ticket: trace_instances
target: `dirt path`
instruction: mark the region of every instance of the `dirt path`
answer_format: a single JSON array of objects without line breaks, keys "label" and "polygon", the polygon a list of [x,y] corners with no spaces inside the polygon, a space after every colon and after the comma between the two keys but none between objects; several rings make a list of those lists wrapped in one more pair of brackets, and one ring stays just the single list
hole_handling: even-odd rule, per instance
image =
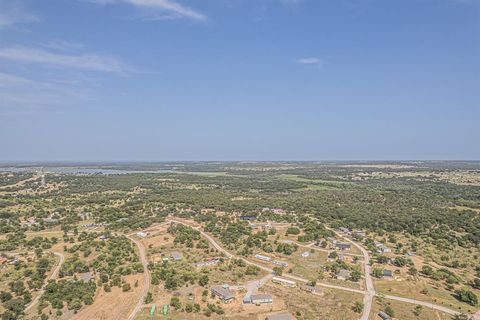
[{"label": "dirt path", "polygon": [[31,181],[33,181],[37,180],[41,178],[41,174],[35,174],[35,175],[31,177],[24,180],[18,181],[17,183],[9,185],[0,186],[0,190],[3,190],[14,187],[18,187],[22,186]]},{"label": "dirt path", "polygon": [[140,259],[144,269],[144,282],[143,287],[144,285],[143,291],[137,303],[127,319],[129,320],[133,320],[142,308],[146,297],[149,291],[151,282],[150,277],[150,273],[148,269],[148,262],[146,257],[145,248],[143,244],[138,240],[132,237],[131,235],[126,236],[133,242],[137,245],[139,251]]},{"label": "dirt path", "polygon": [[58,264],[55,268],[50,276],[45,283],[45,284],[38,293],[38,295],[26,306],[25,311],[26,312],[27,312],[33,308],[38,302],[41,296],[43,295],[45,286],[48,281],[48,280],[55,279],[58,275],[60,269],[64,261],[64,256],[62,253],[56,252],[52,252],[60,259]]},{"label": "dirt path", "polygon": [[356,242],[344,236],[331,228],[326,228],[332,231],[338,236],[347,241],[356,247],[362,252],[363,258],[363,262],[365,270],[365,277],[366,291],[364,294],[364,302],[363,300],[364,305],[363,312],[360,320],[368,320],[372,309],[373,299],[376,294],[374,287],[373,281],[371,275],[371,268],[370,257],[368,251],[364,247],[360,245]]}]

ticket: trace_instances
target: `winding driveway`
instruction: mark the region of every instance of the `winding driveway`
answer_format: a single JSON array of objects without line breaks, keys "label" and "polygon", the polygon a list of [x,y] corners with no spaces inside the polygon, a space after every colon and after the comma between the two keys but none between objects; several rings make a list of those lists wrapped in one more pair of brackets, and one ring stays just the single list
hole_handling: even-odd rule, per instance
[{"label": "winding driveway", "polygon": [[144,288],[142,294],[134,308],[130,314],[127,319],[130,320],[134,320],[136,316],[142,308],[146,297],[149,291],[151,282],[150,277],[150,272],[148,269],[148,262],[146,257],[145,248],[143,244],[138,240],[131,235],[126,236],[133,242],[135,243],[138,248],[141,262],[143,266],[144,270]]},{"label": "winding driveway", "polygon": [[52,273],[48,278],[44,285],[42,287],[37,296],[26,306],[24,311],[27,312],[33,308],[38,302],[40,298],[43,294],[45,290],[44,289],[49,280],[54,279],[57,277],[61,267],[64,261],[64,256],[62,253],[58,252],[54,252],[52,253],[58,257],[59,257],[59,262],[57,266],[55,268]]}]

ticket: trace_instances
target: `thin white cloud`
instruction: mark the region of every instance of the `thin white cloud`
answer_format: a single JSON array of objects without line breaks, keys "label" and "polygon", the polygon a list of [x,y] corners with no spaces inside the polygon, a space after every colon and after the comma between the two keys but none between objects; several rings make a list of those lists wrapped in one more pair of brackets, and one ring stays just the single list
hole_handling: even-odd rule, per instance
[{"label": "thin white cloud", "polygon": [[305,58],[300,58],[295,60],[296,63],[301,65],[312,66],[316,67],[319,71],[323,68],[324,62],[325,61],[321,59],[316,57],[303,57]]},{"label": "thin white cloud", "polygon": [[22,85],[30,82],[31,81],[27,79],[19,76],[14,75],[1,72],[0,73],[0,87],[9,87],[13,86]]},{"label": "thin white cloud", "polygon": [[304,58],[300,58],[295,61],[299,64],[308,65],[319,65],[323,64],[323,60],[319,59],[320,58],[311,57],[308,57]]},{"label": "thin white cloud", "polygon": [[0,59],[18,62],[21,63],[42,64],[95,71],[108,72],[114,72],[118,73],[128,71],[126,67],[117,59],[113,57],[92,54],[72,55],[53,53],[45,50],[34,48],[17,46],[19,47],[0,48]]},{"label": "thin white cloud", "polygon": [[102,4],[127,3],[141,9],[149,10],[144,13],[151,19],[161,19],[168,18],[166,19],[181,18],[187,18],[198,21],[207,21],[207,16],[202,13],[180,3],[175,1],[169,0],[88,0],[91,2]]},{"label": "thin white cloud", "polygon": [[33,14],[26,11],[21,4],[17,2],[18,3],[8,1],[4,1],[0,0],[0,30],[17,24],[24,23],[31,23],[40,21],[39,17]]}]

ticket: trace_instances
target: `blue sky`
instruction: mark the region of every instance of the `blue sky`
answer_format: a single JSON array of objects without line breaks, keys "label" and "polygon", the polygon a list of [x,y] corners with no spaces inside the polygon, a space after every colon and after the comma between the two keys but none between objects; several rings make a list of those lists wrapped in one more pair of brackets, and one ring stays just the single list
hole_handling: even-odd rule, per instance
[{"label": "blue sky", "polygon": [[280,160],[423,159],[480,159],[480,1],[475,0],[98,0],[0,0],[0,161],[167,160]]}]

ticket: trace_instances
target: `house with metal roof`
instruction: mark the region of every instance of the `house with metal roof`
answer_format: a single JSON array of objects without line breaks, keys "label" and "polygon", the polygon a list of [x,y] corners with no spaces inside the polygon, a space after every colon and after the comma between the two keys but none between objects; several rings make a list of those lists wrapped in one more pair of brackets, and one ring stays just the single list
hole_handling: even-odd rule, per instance
[{"label": "house with metal roof", "polygon": [[174,252],[171,252],[171,256],[172,260],[177,261],[182,260],[183,256],[181,252],[176,251],[172,251]]},{"label": "house with metal roof", "polygon": [[265,294],[254,294],[256,295],[251,295],[251,302],[254,304],[263,304],[272,303],[273,301],[273,299],[271,295]]},{"label": "house with metal roof", "polygon": [[218,285],[220,286],[216,286],[212,287],[211,291],[213,295],[218,297],[224,302],[228,302],[234,299],[234,295],[232,291],[230,290],[228,285]]},{"label": "house with metal roof", "polygon": [[351,275],[350,271],[349,271],[345,269],[341,269],[337,274],[337,279],[342,280],[346,280],[351,277],[349,276]]}]

